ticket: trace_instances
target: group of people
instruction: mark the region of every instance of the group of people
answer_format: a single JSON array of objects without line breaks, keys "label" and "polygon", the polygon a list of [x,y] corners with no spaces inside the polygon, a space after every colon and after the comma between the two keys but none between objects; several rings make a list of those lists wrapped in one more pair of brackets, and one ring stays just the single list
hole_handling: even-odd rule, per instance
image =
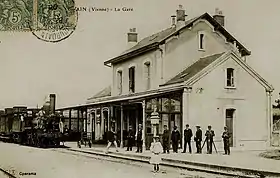
[{"label": "group of people", "polygon": [[[161,160],[160,153],[169,153],[170,145],[170,132],[167,127],[167,125],[164,125],[164,130],[162,136],[162,144],[161,144],[159,136],[154,136],[154,140],[151,144],[150,151],[154,154],[151,158],[150,163],[154,165],[154,171],[157,172],[159,171],[159,165]],[[207,147],[207,154],[212,154],[212,148],[214,143],[214,139],[215,133],[211,126],[209,126],[205,133],[205,140],[202,147],[201,145],[202,141],[202,132],[201,127],[197,125],[196,127],[196,131],[194,136],[194,140],[196,144],[196,153],[201,154],[202,152],[202,148],[206,141]],[[141,153],[143,144],[143,137],[144,133],[143,132],[142,125],[139,125],[138,130],[135,135],[131,127],[129,127],[127,138],[127,151],[132,151],[134,141],[136,141],[137,153]],[[184,139],[183,152],[181,153],[186,153],[187,147],[188,146],[189,153],[192,153],[192,148],[191,144],[193,133],[188,124],[186,124],[186,128],[184,130]],[[174,130],[172,131],[171,136],[172,148],[174,153],[178,153],[178,146],[181,139],[181,133],[177,130],[177,126],[174,126]],[[225,127],[222,136],[224,144],[224,150],[226,155],[230,155],[230,145],[229,143],[230,135],[226,126]],[[108,154],[108,150],[112,143],[115,145],[117,153],[118,152],[118,148],[115,134],[112,128],[107,134],[108,143],[106,151]]]},{"label": "group of people", "polygon": [[[135,141],[136,141],[137,151],[135,152],[140,153],[142,153],[143,137],[144,133],[143,132],[142,126],[140,123],[138,130],[135,134],[130,125],[127,135],[127,151],[132,151],[132,147],[133,147]],[[116,148],[117,153],[118,152],[117,139],[116,133],[115,133],[113,128],[111,128],[111,130],[107,132],[107,138],[108,144],[106,149],[106,153],[108,153],[108,151],[111,145],[114,144]]]},{"label": "group of people", "polygon": [[[143,139],[143,135],[144,135],[142,127],[142,125],[140,124],[136,133],[133,131],[131,125],[129,128],[127,135],[127,151],[131,151],[135,141],[136,141],[137,151],[135,152],[142,153]],[[190,153],[192,153],[192,147],[191,140],[192,142],[193,133],[191,129],[188,124],[186,124],[186,128],[184,130],[184,138],[183,152],[181,153],[186,153],[187,147],[188,147],[189,154]],[[207,149],[207,154],[212,154],[213,146],[214,143],[213,140],[215,133],[211,126],[209,124],[208,128],[205,133],[205,140],[203,145],[204,145],[206,141]],[[162,139],[163,153],[169,153],[170,145],[170,132],[167,127],[167,125],[164,125],[164,130],[162,135]],[[174,129],[171,134],[171,140],[173,152],[178,153],[178,146],[181,139],[181,135],[179,131],[177,130],[177,126],[174,126]],[[196,132],[194,136],[194,140],[196,144],[196,153],[201,154],[202,152],[202,132],[201,127],[197,125],[196,128]],[[230,153],[230,145],[229,143],[230,135],[227,129],[227,127],[224,127],[224,131],[222,135],[223,140],[224,144],[224,148],[225,154],[229,155]],[[111,145],[112,144],[114,144],[117,149],[117,147],[116,136],[113,130],[113,128],[111,128],[111,129],[107,134],[107,138],[108,142],[107,151]]]},{"label": "group of people", "polygon": [[[191,142],[193,135],[193,133],[188,124],[187,124],[185,129],[184,130],[184,139],[183,152],[181,153],[186,153],[187,145],[188,147],[189,153],[192,153],[192,149]],[[211,126],[208,126],[208,130],[206,130],[205,137],[204,145],[206,141],[207,147],[207,154],[212,154],[212,148],[214,144],[213,139],[215,135],[215,133]],[[173,152],[178,153],[178,147],[180,140],[181,136],[179,131],[178,131],[176,126],[174,126],[174,130],[172,131],[171,136],[172,146]],[[194,136],[194,140],[196,144],[196,153],[201,154],[202,152],[202,148],[201,144],[203,140],[202,139],[202,132],[201,128],[197,124],[196,128],[197,128],[196,132]],[[224,144],[224,150],[226,155],[230,155],[230,145],[229,143],[230,135],[226,126],[225,125],[224,130],[222,136]],[[166,125],[164,127],[164,131],[162,136],[163,144],[163,153],[169,153],[169,144],[170,146],[169,135],[170,135]]]}]

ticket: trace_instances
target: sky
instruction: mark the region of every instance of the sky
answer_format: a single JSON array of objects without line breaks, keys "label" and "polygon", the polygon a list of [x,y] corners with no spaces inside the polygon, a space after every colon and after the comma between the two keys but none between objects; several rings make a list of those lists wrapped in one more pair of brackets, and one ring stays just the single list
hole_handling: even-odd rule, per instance
[{"label": "sky", "polygon": [[17,105],[24,105],[30,107],[42,106],[47,96],[51,93],[57,94],[57,107],[66,107],[85,103],[87,99],[111,83],[111,69],[103,65],[103,62],[116,56],[126,49],[126,34],[130,28],[137,28],[139,40],[149,35],[171,26],[171,15],[174,15],[180,3],[184,8],[189,19],[207,12],[213,16],[216,7],[222,10],[225,17],[225,28],[253,53],[246,60],[253,68],[275,88],[273,98],[277,99],[280,88],[278,69],[280,65],[280,35],[279,31],[280,25],[280,0],[274,0],[267,1],[261,0],[210,0],[151,0],[76,0],[76,7],[119,8],[134,8],[129,12],[79,12],[79,18],[76,30],[69,38],[58,43],[49,43],[38,39],[29,32],[0,32],[0,78],[1,82],[0,103],[0,109]]}]

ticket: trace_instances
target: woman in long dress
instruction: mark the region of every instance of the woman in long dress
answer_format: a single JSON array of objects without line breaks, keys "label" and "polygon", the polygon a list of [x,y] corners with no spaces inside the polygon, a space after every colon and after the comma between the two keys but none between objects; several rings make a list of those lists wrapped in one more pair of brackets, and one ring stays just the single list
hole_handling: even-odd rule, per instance
[{"label": "woman in long dress", "polygon": [[159,136],[155,136],[154,138],[154,142],[151,143],[151,145],[150,149],[153,154],[151,157],[150,161],[151,162],[149,163],[154,165],[154,171],[157,172],[159,171],[159,165],[161,162],[161,153],[163,152],[163,148],[159,138]]}]

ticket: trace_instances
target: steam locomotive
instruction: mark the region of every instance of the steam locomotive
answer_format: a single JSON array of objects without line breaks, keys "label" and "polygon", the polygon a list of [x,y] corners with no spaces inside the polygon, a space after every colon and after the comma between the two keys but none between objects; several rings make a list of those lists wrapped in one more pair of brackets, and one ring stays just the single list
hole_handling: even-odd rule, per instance
[{"label": "steam locomotive", "polygon": [[55,112],[55,94],[50,94],[50,100],[45,103],[41,109],[28,109],[27,107],[17,106],[11,108],[7,108],[3,111],[0,111],[0,140],[7,142],[30,146],[46,148],[49,147],[59,147],[62,140],[63,135],[59,127],[59,123],[62,122],[63,118],[61,114]]}]

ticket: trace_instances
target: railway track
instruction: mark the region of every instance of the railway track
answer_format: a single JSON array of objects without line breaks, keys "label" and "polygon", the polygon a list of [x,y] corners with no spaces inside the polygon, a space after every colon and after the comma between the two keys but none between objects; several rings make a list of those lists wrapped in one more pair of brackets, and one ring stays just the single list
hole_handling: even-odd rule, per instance
[{"label": "railway track", "polygon": [[5,170],[1,168],[0,169],[0,178],[18,178],[14,175],[12,174],[14,173],[10,173],[10,172]]}]

